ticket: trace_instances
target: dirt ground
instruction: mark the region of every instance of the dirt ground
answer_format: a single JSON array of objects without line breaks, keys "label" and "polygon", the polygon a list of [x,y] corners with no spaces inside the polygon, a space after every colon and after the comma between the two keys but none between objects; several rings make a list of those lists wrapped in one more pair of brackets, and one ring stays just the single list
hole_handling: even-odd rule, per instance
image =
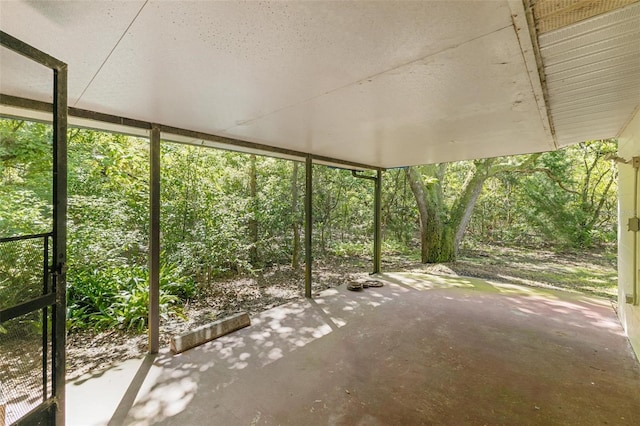
[{"label": "dirt ground", "polygon": [[[160,347],[168,347],[171,336],[240,312],[247,312],[251,315],[291,301],[303,299],[304,285],[304,264],[297,271],[288,266],[276,266],[260,271],[214,282],[208,289],[202,290],[198,299],[187,302],[184,306],[182,316],[173,315],[167,318],[162,318],[160,325]],[[98,333],[87,331],[70,333],[67,338],[67,379],[72,380],[86,373],[99,370],[113,363],[142,355],[147,351],[147,335],[127,333],[115,330]],[[329,260],[318,260],[314,262],[313,281],[313,294],[328,288],[338,286],[352,280],[366,278],[372,263],[370,259],[352,258],[333,258]]]},{"label": "dirt ground", "polygon": [[[535,249],[478,246],[463,250],[458,261],[445,264],[427,265],[400,255],[383,255],[383,271],[420,271],[436,274],[470,276],[496,281],[581,292],[614,300],[616,293],[617,277],[615,255],[605,250],[585,253],[560,253]],[[201,294],[200,298],[185,304],[182,317],[174,316],[161,320],[160,334],[161,346],[167,347],[171,336],[244,310],[250,315],[302,297],[304,281],[304,269],[294,270],[290,267],[278,266],[254,273],[218,281]],[[147,336],[115,331],[108,331],[103,333],[79,332],[69,334],[67,342],[67,379],[72,380],[88,372],[97,372],[115,362],[139,356],[147,351]],[[313,293],[354,280],[366,278],[371,268],[371,259],[361,258],[333,258],[314,261]]]}]

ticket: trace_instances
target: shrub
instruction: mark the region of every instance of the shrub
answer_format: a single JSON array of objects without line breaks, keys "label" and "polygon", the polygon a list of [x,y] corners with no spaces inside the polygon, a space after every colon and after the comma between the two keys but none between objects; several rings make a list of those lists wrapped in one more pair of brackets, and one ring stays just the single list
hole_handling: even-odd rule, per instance
[{"label": "shrub", "polygon": [[[67,317],[69,330],[92,328],[96,330],[103,330],[112,328],[141,331],[148,326],[149,290],[148,292],[149,272],[146,267],[131,266],[94,269],[70,270],[68,282],[68,312]],[[165,263],[160,270],[160,316],[166,320],[171,314],[181,316],[182,301],[195,296],[197,288],[193,280],[179,275],[176,268]]]}]

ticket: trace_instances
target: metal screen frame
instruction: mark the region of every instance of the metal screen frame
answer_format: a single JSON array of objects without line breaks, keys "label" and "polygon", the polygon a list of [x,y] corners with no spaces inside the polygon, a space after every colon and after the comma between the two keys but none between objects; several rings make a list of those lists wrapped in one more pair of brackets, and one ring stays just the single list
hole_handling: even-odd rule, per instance
[{"label": "metal screen frame", "polygon": [[52,306],[52,332],[53,336],[52,355],[52,398],[48,398],[31,412],[15,423],[18,424],[65,424],[65,402],[66,318],[66,243],[67,231],[66,227],[67,207],[67,123],[68,119],[67,98],[67,64],[35,48],[0,30],[0,46],[10,50],[53,71],[53,198],[52,262],[51,269],[53,295],[46,300],[47,306]]}]

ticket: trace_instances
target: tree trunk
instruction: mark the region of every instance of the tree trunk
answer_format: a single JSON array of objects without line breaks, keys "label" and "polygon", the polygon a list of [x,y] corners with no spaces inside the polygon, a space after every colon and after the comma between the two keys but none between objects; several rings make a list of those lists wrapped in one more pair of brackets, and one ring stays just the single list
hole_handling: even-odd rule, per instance
[{"label": "tree trunk", "polygon": [[[448,225],[444,222],[442,217],[444,209],[442,198],[442,189],[439,182],[425,184],[419,170],[415,167],[408,167],[406,171],[410,186],[415,197],[419,212],[420,220],[421,248],[421,263],[437,263],[455,260],[454,241],[454,234]],[[442,177],[445,166],[428,166],[432,175]]]},{"label": "tree trunk", "polygon": [[488,159],[475,161],[475,170],[468,178],[461,195],[454,204],[451,215],[450,222],[455,231],[454,250],[454,255],[458,256],[459,247],[472,215],[473,209],[482,190],[484,183],[489,176],[489,171],[495,159],[492,158]]},{"label": "tree trunk", "polygon": [[291,188],[292,200],[291,204],[292,218],[293,237],[292,260],[292,268],[295,270],[299,268],[300,237],[300,226],[298,210],[298,176],[299,162],[293,162],[293,170],[291,184]]},{"label": "tree trunk", "polygon": [[489,176],[489,171],[495,159],[475,161],[475,169],[469,173],[461,194],[455,201],[448,215],[443,195],[442,184],[447,164],[424,166],[425,174],[431,178],[426,184],[422,174],[417,167],[410,167],[406,169],[406,174],[417,204],[420,218],[421,248],[421,259],[423,263],[431,263],[450,262],[456,259],[461,241],[470,220],[473,209],[480,194],[484,183]]},{"label": "tree trunk", "polygon": [[251,212],[248,225],[251,243],[249,252],[251,265],[255,265],[259,262],[258,249],[258,234],[257,211],[257,183],[256,156],[251,154],[250,159],[250,207]]},{"label": "tree trunk", "polygon": [[421,263],[427,263],[427,234],[426,230],[429,219],[429,213],[427,209],[427,204],[424,192],[424,187],[421,174],[413,167],[409,167],[405,169],[408,180],[416,201],[419,213],[420,232],[421,242]]}]

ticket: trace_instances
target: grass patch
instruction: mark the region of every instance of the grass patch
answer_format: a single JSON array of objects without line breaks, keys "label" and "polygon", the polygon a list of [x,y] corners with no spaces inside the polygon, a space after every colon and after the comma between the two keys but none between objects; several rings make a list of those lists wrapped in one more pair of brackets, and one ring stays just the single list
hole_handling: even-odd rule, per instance
[{"label": "grass patch", "polygon": [[581,292],[611,299],[617,298],[617,272],[615,255],[603,249],[567,253],[522,248],[483,245],[483,246],[463,250],[458,261],[446,265],[458,274],[500,281],[504,281],[542,287],[550,287]]}]

